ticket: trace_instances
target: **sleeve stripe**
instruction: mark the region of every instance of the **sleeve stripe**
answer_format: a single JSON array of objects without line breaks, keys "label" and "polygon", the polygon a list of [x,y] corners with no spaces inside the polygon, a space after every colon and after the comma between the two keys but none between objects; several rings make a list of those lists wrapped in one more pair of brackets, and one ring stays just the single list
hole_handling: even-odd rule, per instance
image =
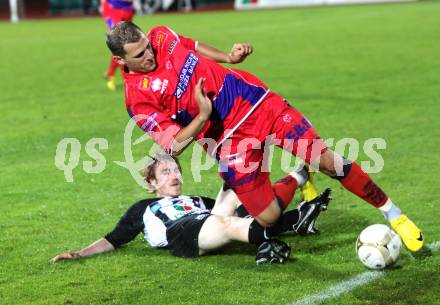
[{"label": "sleeve stripe", "polygon": [[174,31],[167,27],[167,28],[175,37],[179,42],[180,40],[180,39],[178,35],[176,35],[178,34],[174,32]]}]

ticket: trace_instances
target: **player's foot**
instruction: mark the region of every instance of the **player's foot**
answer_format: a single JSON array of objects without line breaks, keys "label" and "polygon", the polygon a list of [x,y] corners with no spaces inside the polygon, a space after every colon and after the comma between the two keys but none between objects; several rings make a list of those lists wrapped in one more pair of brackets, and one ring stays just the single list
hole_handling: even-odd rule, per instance
[{"label": "player's foot", "polygon": [[116,89],[116,84],[115,80],[113,76],[107,76],[105,77],[106,81],[106,84],[107,88],[111,91],[115,91]]},{"label": "player's foot", "polygon": [[402,214],[390,222],[391,226],[398,234],[401,238],[406,247],[412,252],[417,252],[423,247],[424,241],[423,235],[421,231],[406,215]]},{"label": "player's foot", "polygon": [[256,257],[256,264],[259,265],[265,264],[284,263],[289,257],[291,252],[291,248],[284,242],[276,239],[272,239],[263,243],[258,247]]},{"label": "player's foot", "polygon": [[300,235],[305,235],[317,233],[314,227],[315,222],[321,211],[326,210],[329,203],[331,199],[331,189],[327,188],[326,190],[309,202],[303,201],[298,207],[299,214],[299,218],[296,224],[291,228]]},{"label": "player's foot", "polygon": [[310,168],[306,168],[308,174],[308,178],[305,184],[300,188],[301,194],[302,199],[306,201],[311,201],[317,197],[318,196],[318,192],[314,184],[314,180],[315,172],[310,171]]}]

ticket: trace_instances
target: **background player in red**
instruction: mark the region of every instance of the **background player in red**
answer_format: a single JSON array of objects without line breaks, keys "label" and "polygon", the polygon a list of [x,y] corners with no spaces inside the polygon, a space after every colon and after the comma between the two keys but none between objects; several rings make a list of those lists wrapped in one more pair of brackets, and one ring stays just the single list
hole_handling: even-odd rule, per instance
[{"label": "background player in red", "polygon": [[[121,21],[132,21],[134,14],[133,0],[100,0],[102,15],[108,31],[117,23]],[[114,77],[118,64],[112,56],[110,60],[110,64],[106,73],[105,74],[106,84],[108,89],[112,91],[116,90],[116,83]]]},{"label": "background player in red", "polygon": [[274,144],[294,154],[308,163],[316,163],[323,173],[338,180],[348,190],[382,211],[410,250],[416,252],[423,247],[423,236],[418,227],[395,205],[375,182],[354,162],[347,160],[326,147],[309,121],[297,110],[291,106],[280,96],[272,92],[255,76],[247,72],[223,67],[217,63],[239,63],[252,53],[252,47],[246,44],[235,44],[228,54],[209,46],[177,34],[165,26],[155,27],[145,35],[134,23],[120,22],[107,34],[107,45],[124,69],[125,89],[127,111],[140,127],[169,153],[178,154],[195,138],[219,162],[221,175],[227,185],[235,191],[239,199],[254,218],[262,225],[269,226],[276,221],[289,202],[283,198],[290,191],[285,187],[297,188],[295,183],[272,186],[264,162],[265,147]]}]

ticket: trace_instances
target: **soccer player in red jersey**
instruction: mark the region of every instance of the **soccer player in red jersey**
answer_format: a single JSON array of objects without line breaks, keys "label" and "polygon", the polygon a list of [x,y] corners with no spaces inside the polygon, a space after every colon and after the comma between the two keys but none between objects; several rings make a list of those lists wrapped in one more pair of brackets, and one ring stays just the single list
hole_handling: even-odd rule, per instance
[{"label": "soccer player in red jersey", "polygon": [[[101,6],[102,15],[108,31],[117,23],[121,21],[132,21],[134,15],[133,0],[100,0]],[[112,56],[110,60],[110,64],[106,73],[105,74],[107,88],[112,91],[116,90],[116,85],[114,77],[118,64]]]},{"label": "soccer player in red jersey", "polygon": [[395,205],[375,182],[354,162],[345,159],[326,146],[306,117],[287,103],[285,99],[273,92],[255,76],[247,72],[223,67],[219,63],[239,64],[253,51],[249,44],[234,44],[230,53],[226,53],[205,44],[177,34],[165,26],[154,27],[146,35],[135,25],[129,22],[120,22],[107,34],[107,45],[119,63],[124,66],[126,106],[129,114],[145,132],[168,153],[178,155],[194,138],[212,156],[218,160],[221,176],[228,187],[232,188],[249,213],[263,226],[269,226],[276,221],[290,200],[285,198],[291,188],[296,188],[295,179],[271,185],[268,171],[264,162],[264,147],[274,144],[301,158],[308,164],[317,163],[321,172],[340,181],[343,187],[382,211],[393,227],[401,237],[409,250],[416,252],[423,247],[423,236],[418,227]]}]

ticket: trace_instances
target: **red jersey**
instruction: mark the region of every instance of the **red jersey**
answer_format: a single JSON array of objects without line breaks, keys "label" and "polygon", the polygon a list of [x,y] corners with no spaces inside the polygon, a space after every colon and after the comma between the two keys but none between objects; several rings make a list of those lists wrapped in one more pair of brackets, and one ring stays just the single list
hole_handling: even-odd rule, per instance
[{"label": "red jersey", "polygon": [[177,34],[165,26],[154,27],[146,36],[152,46],[157,63],[157,69],[148,73],[124,73],[126,105],[128,113],[132,117],[136,116],[137,124],[146,132],[167,152],[171,153],[171,145],[175,136],[181,128],[187,126],[198,113],[199,109],[194,94],[194,88],[201,77],[207,78],[204,84],[207,95],[213,103],[213,109],[210,119],[196,139],[211,138],[219,144],[233,133],[240,125],[259,105],[269,93],[267,87],[256,77],[244,71],[226,68],[213,61],[203,57],[195,51],[197,43],[193,40]]}]

